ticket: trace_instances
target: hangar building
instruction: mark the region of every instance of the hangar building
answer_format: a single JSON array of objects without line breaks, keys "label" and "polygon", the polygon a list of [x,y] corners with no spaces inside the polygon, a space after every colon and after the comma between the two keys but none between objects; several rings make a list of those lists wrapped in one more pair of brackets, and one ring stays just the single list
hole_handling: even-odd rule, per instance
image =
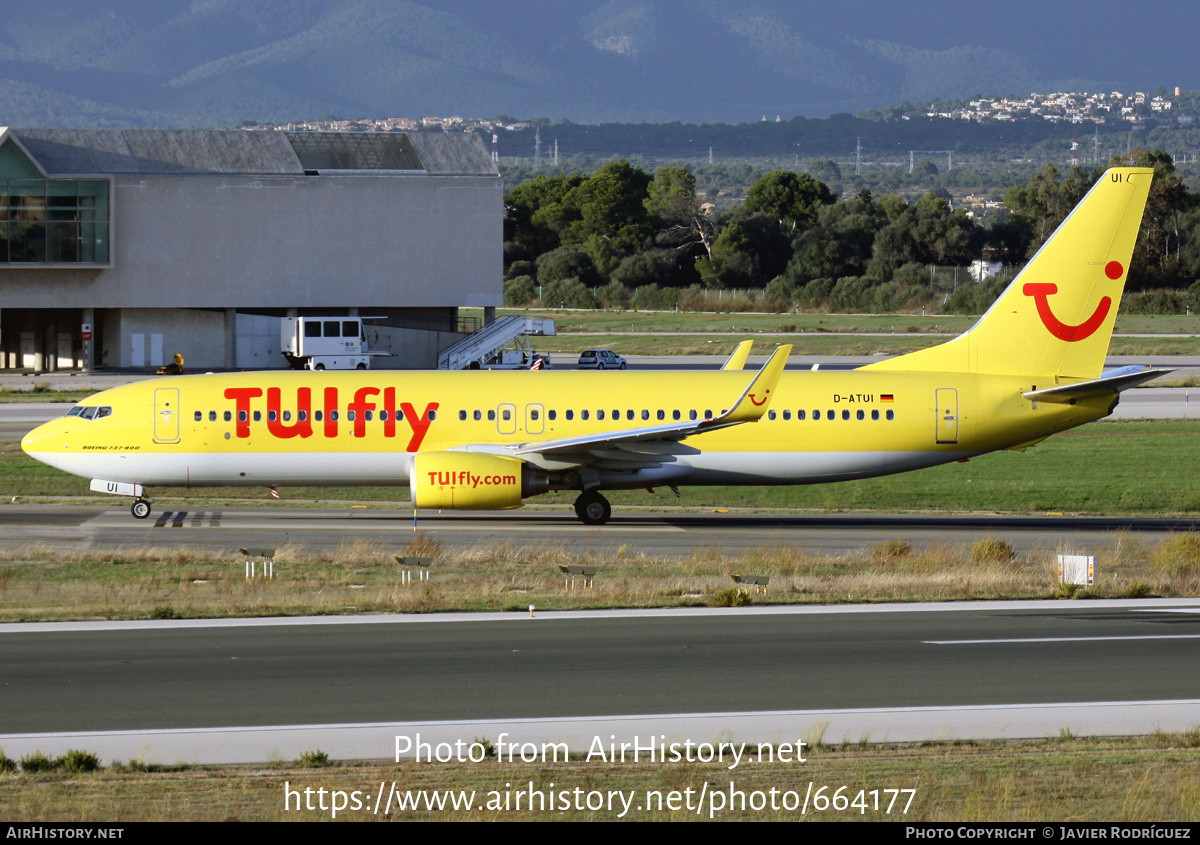
[{"label": "hangar building", "polygon": [[169,362],[174,352],[183,353],[188,369],[280,367],[278,317],[301,315],[360,315],[379,350],[392,355],[375,359],[374,367],[435,367],[439,350],[459,338],[458,308],[501,306],[503,187],[491,157],[477,134],[334,133],[221,130],[32,130],[0,128],[0,367],[50,370],[75,367],[150,367]]}]

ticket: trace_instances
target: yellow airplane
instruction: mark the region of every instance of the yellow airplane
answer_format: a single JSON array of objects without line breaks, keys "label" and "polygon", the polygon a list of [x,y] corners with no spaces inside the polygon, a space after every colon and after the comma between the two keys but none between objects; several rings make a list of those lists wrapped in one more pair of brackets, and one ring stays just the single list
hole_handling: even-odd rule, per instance
[{"label": "yellow airplane", "polygon": [[783,346],[752,376],[742,370],[750,346],[743,343],[719,372],[264,372],[184,376],[123,386],[97,394],[23,438],[23,451],[46,464],[92,480],[91,490],[134,497],[133,516],[144,519],[152,510],[144,488],[162,486],[409,485],[413,508],[508,510],[547,490],[580,490],[575,512],[585,524],[604,524],[612,514],[602,490],[681,485],[808,484],[878,476],[957,461],[1001,449],[1024,449],[1053,434],[1109,415],[1123,391],[1165,371],[1133,367],[1105,373],[1103,365],[1152,176],[1151,169],[1117,168],[1108,171],[985,315],[966,333],[942,345],[848,371],[784,371],[790,346]]}]

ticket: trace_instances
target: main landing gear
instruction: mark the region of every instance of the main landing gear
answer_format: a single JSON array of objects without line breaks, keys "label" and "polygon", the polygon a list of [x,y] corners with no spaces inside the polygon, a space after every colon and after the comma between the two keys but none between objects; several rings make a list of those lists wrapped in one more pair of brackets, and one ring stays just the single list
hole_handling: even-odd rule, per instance
[{"label": "main landing gear", "polygon": [[574,505],[576,514],[582,522],[588,525],[602,525],[608,522],[611,516],[611,505],[605,497],[595,490],[589,490],[580,494]]},{"label": "main landing gear", "polygon": [[145,499],[139,498],[132,504],[131,509],[132,516],[137,519],[145,519],[151,514],[151,502]]}]

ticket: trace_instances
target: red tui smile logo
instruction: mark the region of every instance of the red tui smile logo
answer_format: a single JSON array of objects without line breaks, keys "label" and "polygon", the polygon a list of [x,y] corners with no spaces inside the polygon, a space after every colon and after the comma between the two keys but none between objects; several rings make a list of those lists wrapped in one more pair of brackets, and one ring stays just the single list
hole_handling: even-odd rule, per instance
[{"label": "red tui smile logo", "polygon": [[[1047,330],[1058,339],[1068,342],[1076,342],[1091,337],[1104,321],[1112,307],[1112,300],[1106,296],[1102,298],[1095,312],[1085,321],[1076,325],[1066,324],[1056,317],[1047,298],[1057,292],[1057,285],[1050,283],[1028,283],[1023,286],[1022,294],[1034,297],[1039,316]],[[1118,261],[1110,261],[1105,268],[1105,274],[1110,279],[1117,280],[1123,275],[1124,269]]]}]

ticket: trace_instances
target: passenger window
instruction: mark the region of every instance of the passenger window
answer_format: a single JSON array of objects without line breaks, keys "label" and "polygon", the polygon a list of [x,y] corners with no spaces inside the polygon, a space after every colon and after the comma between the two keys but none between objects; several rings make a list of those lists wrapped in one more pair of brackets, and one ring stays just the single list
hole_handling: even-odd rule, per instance
[{"label": "passenger window", "polygon": [[356,412],[353,410],[349,410],[347,414],[347,421],[354,421],[356,418]]},{"label": "passenger window", "polygon": [[314,412],[314,422],[323,422],[323,411],[318,410]]},{"label": "passenger window", "polygon": [[253,418],[255,422],[261,421],[262,417],[262,412],[257,410],[253,412]]},{"label": "passenger window", "polygon": [[601,421],[605,419],[605,411],[601,409],[597,411],[597,420]]},{"label": "passenger window", "polygon": [[458,415],[460,421],[467,421],[467,412],[464,410],[460,410]]},{"label": "passenger window", "polygon": [[879,411],[876,409],[871,412],[873,421],[878,421],[879,419]]},{"label": "passenger window", "polygon": [[238,412],[238,418],[240,422],[244,422],[248,421],[248,415],[246,411],[242,410]]},{"label": "passenger window", "polygon": [[694,421],[698,419],[698,415],[696,410],[692,409],[693,410],[689,410],[689,420]]},{"label": "passenger window", "polygon": [[489,410],[487,413],[487,417],[489,421],[496,421],[496,414],[494,410]]},{"label": "passenger window", "polygon": [[641,416],[642,420],[649,420],[650,416],[648,410],[642,409]]},{"label": "passenger window", "polygon": [[818,410],[813,410],[813,420],[818,422],[821,418],[821,412]]},{"label": "passenger window", "polygon": [[203,417],[203,413],[200,411],[196,411],[194,414],[194,421],[202,421]]},{"label": "passenger window", "polygon": [[801,421],[805,420],[806,416],[806,412],[803,410],[797,410],[797,420]]},{"label": "passenger window", "polygon": [[574,410],[566,410],[566,420],[571,422],[574,418]]},{"label": "passenger window", "polygon": [[538,420],[540,416],[538,410],[532,408],[530,415],[531,420],[536,421]]},{"label": "passenger window", "polygon": [[404,421],[404,411],[395,411],[395,421]]},{"label": "passenger window", "polygon": [[213,422],[217,421],[217,411],[209,411],[208,418],[209,422]]},{"label": "passenger window", "polygon": [[831,421],[836,419],[836,413],[833,409],[826,412],[826,418]]},{"label": "passenger window", "polygon": [[665,411],[661,409],[657,410],[657,419],[660,421],[665,420]]},{"label": "passenger window", "polygon": [[473,413],[473,421],[481,421],[482,417],[482,412],[476,409]]},{"label": "passenger window", "polygon": [[706,409],[704,412],[704,418],[710,420],[714,417],[713,416],[711,409]]},{"label": "passenger window", "polygon": [[286,410],[282,412],[282,419],[286,422],[290,422],[292,418],[292,414],[290,410]]},{"label": "passenger window", "polygon": [[782,416],[785,421],[791,421],[791,410],[785,410],[782,412]]},{"label": "passenger window", "polygon": [[886,419],[890,421],[894,419],[894,413],[891,409],[886,412]]},{"label": "passenger window", "polygon": [[678,421],[681,419],[681,412],[678,410],[673,410],[673,420]]},{"label": "passenger window", "polygon": [[229,411],[225,411],[223,415],[224,421],[228,422],[232,420],[232,413]]},{"label": "passenger window", "polygon": [[773,421],[776,420],[776,411],[772,409],[773,410],[769,410],[767,415],[769,420]]},{"label": "passenger window", "polygon": [[631,409],[628,409],[626,419],[630,421],[635,420],[635,411]]},{"label": "passenger window", "polygon": [[502,419],[505,421],[510,421],[512,417],[511,410],[506,408],[502,412]]},{"label": "passenger window", "polygon": [[581,420],[585,421],[589,419],[589,410],[581,410]]},{"label": "passenger window", "polygon": [[307,420],[308,413],[302,410],[297,413],[298,420],[302,422]]},{"label": "passenger window", "polygon": [[548,419],[551,421],[555,421],[557,417],[557,412],[554,410],[549,410],[548,413]]},{"label": "passenger window", "polygon": [[329,420],[335,422],[339,420],[339,411],[335,410],[331,410],[329,413]]},{"label": "passenger window", "polygon": [[277,412],[271,409],[268,413],[268,422],[277,422]]},{"label": "passenger window", "polygon": [[865,420],[865,412],[861,409],[857,411],[856,416],[858,420]]}]

